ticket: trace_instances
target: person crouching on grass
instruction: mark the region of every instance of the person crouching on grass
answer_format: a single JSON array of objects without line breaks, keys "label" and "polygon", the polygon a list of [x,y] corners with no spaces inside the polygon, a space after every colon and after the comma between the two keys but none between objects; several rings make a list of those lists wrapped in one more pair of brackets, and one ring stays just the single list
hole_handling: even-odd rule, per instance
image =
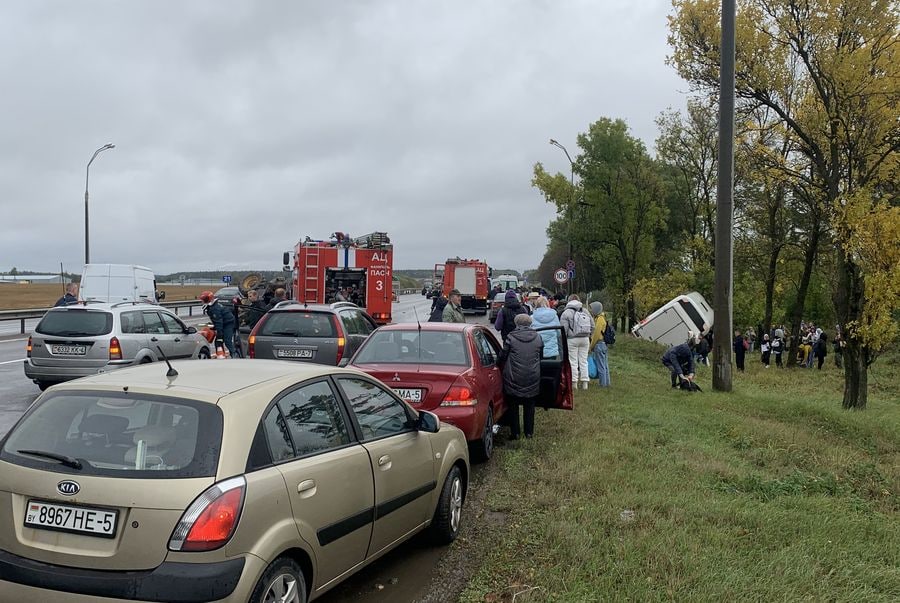
[{"label": "person crouching on grass", "polygon": [[532,438],[534,429],[535,404],[540,390],[541,364],[544,344],[540,334],[531,328],[532,318],[527,314],[517,314],[514,319],[516,327],[507,337],[500,355],[500,361],[502,368],[504,396],[509,409],[507,412],[512,440],[518,440],[520,431],[519,414],[520,405],[524,410],[524,432],[526,438]]},{"label": "person crouching on grass", "polygon": [[693,381],[694,377],[695,367],[693,355],[693,350],[699,345],[700,336],[690,331],[688,342],[669,348],[661,358],[663,365],[667,367],[670,371],[671,383],[671,388],[677,388],[681,380]]}]

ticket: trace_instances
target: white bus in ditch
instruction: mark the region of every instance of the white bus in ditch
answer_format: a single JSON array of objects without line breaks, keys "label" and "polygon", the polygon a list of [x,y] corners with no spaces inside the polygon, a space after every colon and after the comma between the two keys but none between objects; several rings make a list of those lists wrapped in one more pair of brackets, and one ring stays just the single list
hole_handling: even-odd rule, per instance
[{"label": "white bus in ditch", "polygon": [[689,331],[705,334],[713,325],[713,310],[699,292],[691,292],[683,295],[678,296],[652,313],[632,328],[632,334],[637,337],[670,346],[681,344],[687,341]]}]

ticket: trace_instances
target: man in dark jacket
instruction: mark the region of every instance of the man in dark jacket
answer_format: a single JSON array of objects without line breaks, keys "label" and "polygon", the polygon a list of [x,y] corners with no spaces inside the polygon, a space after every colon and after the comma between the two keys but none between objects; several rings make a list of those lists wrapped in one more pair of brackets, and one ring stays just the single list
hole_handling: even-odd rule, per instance
[{"label": "man in dark jacket", "polygon": [[249,303],[246,307],[243,318],[243,323],[252,329],[268,310],[266,303],[259,297],[259,291],[254,289],[248,292],[248,299]]},{"label": "man in dark jacket", "polygon": [[678,345],[668,349],[661,359],[663,364],[669,369],[671,378],[671,388],[677,388],[680,380],[685,379],[689,381],[693,381],[695,368],[693,354],[693,349],[699,344],[699,337],[691,334],[689,341],[686,343]]},{"label": "man in dark jacket", "polygon": [[501,334],[502,343],[505,343],[509,334],[516,328],[515,323],[515,317],[520,314],[527,314],[526,310],[518,300],[516,292],[512,290],[508,290],[505,295],[504,300],[504,305],[498,313],[494,326]]},{"label": "man in dark jacket", "polygon": [[57,300],[53,307],[65,306],[77,303],[78,285],[74,283],[69,283],[66,288],[66,294]]},{"label": "man in dark jacket", "polygon": [[446,297],[440,295],[434,298],[431,315],[430,314],[429,322],[443,322],[443,312],[449,301]]},{"label": "man in dark jacket", "polygon": [[531,328],[532,318],[527,314],[517,314],[514,319],[516,328],[509,333],[500,356],[502,368],[504,396],[508,406],[510,415],[508,419],[511,431],[511,439],[518,439],[520,431],[519,416],[519,407],[524,407],[524,430],[526,439],[533,436],[534,426],[535,403],[540,391],[541,363],[543,352],[543,341],[539,334]]},{"label": "man in dark jacket", "polygon": [[223,343],[231,356],[235,357],[234,337],[236,326],[236,321],[233,313],[230,309],[226,309],[210,291],[204,291],[198,298],[205,304],[204,309],[211,320],[216,334],[216,339],[215,343],[217,350]]}]

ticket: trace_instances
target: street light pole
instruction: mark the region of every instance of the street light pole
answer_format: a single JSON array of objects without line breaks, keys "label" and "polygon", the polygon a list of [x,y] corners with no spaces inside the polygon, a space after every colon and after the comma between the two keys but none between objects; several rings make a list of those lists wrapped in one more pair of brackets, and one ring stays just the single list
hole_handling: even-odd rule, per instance
[{"label": "street light pole", "polygon": [[84,199],[85,229],[85,258],[84,263],[86,264],[90,263],[89,240],[89,194],[88,190],[89,178],[89,171],[91,164],[98,155],[103,151],[115,148],[114,144],[108,143],[95,151],[87,164],[86,171],[86,179]]},{"label": "street light pole", "polygon": [[[572,224],[572,208],[574,204],[575,189],[574,184],[574,163],[565,147],[554,139],[550,139],[549,143],[554,146],[563,150],[570,164],[570,182],[571,186],[570,193],[570,202],[567,211],[568,249],[568,259],[573,259]],[[568,284],[569,293],[572,293],[573,279],[569,279]]]}]

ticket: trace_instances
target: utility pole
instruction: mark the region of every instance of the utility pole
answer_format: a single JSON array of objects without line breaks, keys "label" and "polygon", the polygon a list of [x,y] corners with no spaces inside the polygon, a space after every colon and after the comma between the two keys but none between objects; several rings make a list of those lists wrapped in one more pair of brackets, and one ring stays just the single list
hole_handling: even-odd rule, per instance
[{"label": "utility pole", "polygon": [[722,0],[719,120],[719,137],[715,258],[714,335],[714,356],[713,389],[731,392],[733,383],[731,338],[732,334],[733,258],[733,159],[735,83],[735,28],[736,0]]}]

